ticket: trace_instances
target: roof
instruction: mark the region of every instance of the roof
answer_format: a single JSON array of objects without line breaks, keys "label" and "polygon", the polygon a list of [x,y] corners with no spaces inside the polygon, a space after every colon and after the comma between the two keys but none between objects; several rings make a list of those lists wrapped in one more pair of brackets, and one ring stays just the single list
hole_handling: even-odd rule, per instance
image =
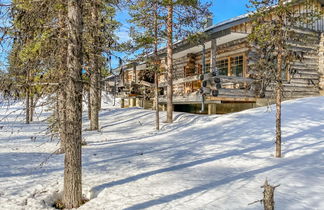
[{"label": "roof", "polygon": [[242,15],[241,15],[224,21],[211,26],[205,29],[204,32],[208,32],[216,29],[221,30],[221,29],[225,29],[241,24],[243,22],[244,22],[248,21],[249,15],[252,13],[247,13]]}]

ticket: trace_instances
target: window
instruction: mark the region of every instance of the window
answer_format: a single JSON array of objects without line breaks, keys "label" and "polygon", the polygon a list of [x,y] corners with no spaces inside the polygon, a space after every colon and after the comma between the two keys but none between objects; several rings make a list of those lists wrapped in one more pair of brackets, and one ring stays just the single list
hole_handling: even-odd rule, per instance
[{"label": "window", "polygon": [[237,57],[232,57],[230,58],[231,62],[231,74],[232,76],[243,77],[243,67],[244,63],[243,60],[243,56],[235,56]]},{"label": "window", "polygon": [[216,66],[219,72],[219,75],[232,76],[243,77],[244,75],[244,56],[242,55],[238,55],[240,56],[236,56],[224,58],[216,62]]},{"label": "window", "polygon": [[208,63],[207,62],[205,66],[206,70],[205,68],[206,72],[210,72],[211,68],[210,64]]},{"label": "window", "polygon": [[226,59],[220,60],[216,62],[216,66],[219,72],[219,75],[223,75],[227,76],[228,74],[228,58]]}]

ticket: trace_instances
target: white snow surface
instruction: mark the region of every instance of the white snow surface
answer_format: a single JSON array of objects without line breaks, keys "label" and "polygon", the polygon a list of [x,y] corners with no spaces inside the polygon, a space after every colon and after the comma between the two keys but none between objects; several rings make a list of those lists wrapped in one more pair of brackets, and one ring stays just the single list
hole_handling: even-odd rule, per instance
[{"label": "white snow surface", "polygon": [[[161,124],[161,131],[154,131],[155,111],[136,108],[121,109],[111,106],[112,97],[104,97],[106,101],[100,114],[101,132],[85,131],[89,124],[86,116],[84,117],[84,138],[88,144],[83,147],[83,194],[91,200],[79,208],[83,210],[108,209],[230,209],[263,209],[261,203],[249,204],[262,198],[262,186],[267,178],[271,185],[280,185],[275,191],[276,209],[288,210],[311,209],[324,209],[324,97],[307,98],[284,102],[282,127],[283,137],[283,158],[279,159],[273,157],[275,146],[275,107],[263,107],[232,114],[209,116],[184,113],[175,113],[175,120],[173,124]],[[60,197],[63,186],[63,167],[64,155],[51,154],[59,148],[58,140],[46,133],[48,125],[46,119],[51,113],[45,108],[38,108],[35,121],[29,125],[23,124],[23,103],[17,102],[8,107],[4,102],[0,106],[0,209],[9,210],[52,209],[53,202]],[[161,122],[165,120],[165,113],[161,112],[162,118]]]}]

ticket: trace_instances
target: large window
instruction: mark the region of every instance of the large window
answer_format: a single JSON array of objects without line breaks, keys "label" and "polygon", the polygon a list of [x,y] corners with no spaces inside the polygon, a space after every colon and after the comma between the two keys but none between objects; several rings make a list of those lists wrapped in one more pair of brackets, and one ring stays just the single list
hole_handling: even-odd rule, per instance
[{"label": "large window", "polygon": [[219,73],[219,75],[232,76],[243,77],[244,75],[244,57],[243,55],[239,55],[239,56],[226,57],[226,58],[221,59],[216,62],[216,65],[218,69]]}]

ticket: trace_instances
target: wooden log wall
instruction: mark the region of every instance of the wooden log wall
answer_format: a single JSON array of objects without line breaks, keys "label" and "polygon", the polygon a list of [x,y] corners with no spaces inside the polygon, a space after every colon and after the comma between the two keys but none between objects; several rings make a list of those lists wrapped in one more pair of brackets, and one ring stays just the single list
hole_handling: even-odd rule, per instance
[{"label": "wooden log wall", "polygon": [[[289,47],[301,58],[295,60],[291,66],[291,71],[286,73],[287,79],[283,83],[283,93],[285,98],[296,98],[319,95],[319,85],[320,81],[319,64],[319,53],[320,33],[312,31],[303,30],[299,30],[295,29],[296,35],[302,37],[302,41],[297,42],[295,41],[289,41]],[[249,54],[249,65],[253,64],[258,58],[257,52],[252,47]],[[265,97],[273,97],[273,92],[275,84],[271,84],[266,88]],[[248,72],[252,75],[256,72]]]},{"label": "wooden log wall", "polygon": [[[322,12],[323,14],[324,10],[324,7],[317,1],[319,0],[308,0],[310,4],[306,6],[304,1],[302,1],[294,6],[294,10],[297,14],[310,13],[313,11]],[[324,15],[321,15],[323,16],[319,18],[315,21],[311,23],[305,24],[302,23],[297,26],[300,28],[304,28],[319,32],[324,32]],[[232,29],[233,32],[246,33],[251,33],[252,29],[252,22],[247,22],[242,24],[241,24],[234,27]],[[275,18],[270,12],[269,15],[268,19],[271,20]]]},{"label": "wooden log wall", "polygon": [[319,84],[320,80],[319,63],[319,54],[320,34],[316,32],[308,32],[304,30],[298,30],[298,35],[303,37],[303,42],[297,43],[290,42],[290,47],[294,49],[295,52],[300,54],[303,57],[300,61],[299,59],[295,60],[293,64],[291,73],[288,73],[288,81],[284,85],[284,97],[291,98],[296,98],[308,96],[315,96],[319,95]]}]

